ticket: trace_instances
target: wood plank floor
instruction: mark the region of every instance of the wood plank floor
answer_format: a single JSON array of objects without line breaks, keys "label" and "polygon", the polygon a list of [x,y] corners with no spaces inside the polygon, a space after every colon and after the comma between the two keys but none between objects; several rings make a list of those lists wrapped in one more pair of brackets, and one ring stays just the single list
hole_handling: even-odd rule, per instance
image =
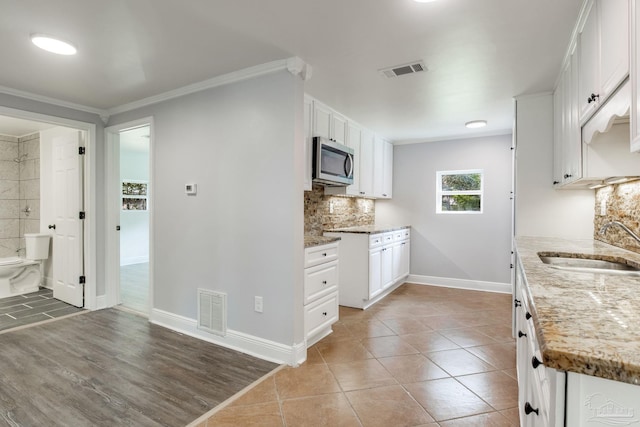
[{"label": "wood plank floor", "polygon": [[88,313],[0,335],[0,425],[18,426],[184,426],[277,367],[277,365],[183,335],[152,324],[142,317],[118,309],[108,309]]},{"label": "wood plank floor", "polygon": [[120,282],[121,302],[123,306],[145,314],[147,314],[149,310],[148,300],[149,296],[149,263],[138,263],[140,264],[125,265],[120,267]]}]

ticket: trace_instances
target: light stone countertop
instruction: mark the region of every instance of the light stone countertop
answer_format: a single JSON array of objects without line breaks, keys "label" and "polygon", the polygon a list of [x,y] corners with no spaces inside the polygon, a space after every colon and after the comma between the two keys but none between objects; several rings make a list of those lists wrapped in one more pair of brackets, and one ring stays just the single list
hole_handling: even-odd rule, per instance
[{"label": "light stone countertop", "polygon": [[374,234],[389,232],[404,229],[411,227],[406,225],[401,226],[393,225],[370,225],[368,226],[355,226],[342,228],[330,229],[325,229],[324,232],[341,233],[339,232],[348,233]]},{"label": "light stone countertop", "polygon": [[538,253],[544,252],[548,255],[564,256],[571,255],[576,258],[595,256],[612,261],[626,260],[629,265],[640,266],[640,254],[628,251],[594,240],[571,240],[551,238],[517,237],[517,250],[528,285],[530,308],[545,365],[554,368],[634,384],[640,384],[640,277],[634,277],[610,274],[585,273],[555,269],[540,260]]},{"label": "light stone countertop", "polygon": [[304,237],[304,247],[306,248],[311,247],[318,246],[331,243],[341,240],[340,236],[338,237],[314,236],[306,235]]}]

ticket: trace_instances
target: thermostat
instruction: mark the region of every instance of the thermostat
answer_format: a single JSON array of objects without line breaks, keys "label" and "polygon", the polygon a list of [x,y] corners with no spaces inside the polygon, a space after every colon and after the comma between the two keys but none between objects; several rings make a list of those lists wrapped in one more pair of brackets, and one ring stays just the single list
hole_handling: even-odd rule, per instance
[{"label": "thermostat", "polygon": [[188,195],[195,195],[197,192],[197,184],[185,184],[185,193]]}]

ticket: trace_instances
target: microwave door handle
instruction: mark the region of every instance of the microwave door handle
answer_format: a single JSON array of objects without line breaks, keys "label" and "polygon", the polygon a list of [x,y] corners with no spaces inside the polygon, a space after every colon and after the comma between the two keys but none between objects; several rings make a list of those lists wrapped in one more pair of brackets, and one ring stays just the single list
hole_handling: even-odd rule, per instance
[{"label": "microwave door handle", "polygon": [[[347,158],[345,160],[345,172],[347,173],[347,177],[352,177],[353,171],[354,166],[353,157],[351,154],[347,154]],[[347,165],[346,167],[347,162],[348,160],[349,165],[347,171]]]}]

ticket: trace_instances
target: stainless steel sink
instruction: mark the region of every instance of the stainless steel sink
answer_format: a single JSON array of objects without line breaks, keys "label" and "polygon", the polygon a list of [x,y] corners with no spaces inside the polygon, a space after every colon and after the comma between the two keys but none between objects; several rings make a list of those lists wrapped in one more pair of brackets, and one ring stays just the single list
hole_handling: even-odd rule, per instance
[{"label": "stainless steel sink", "polygon": [[542,262],[549,265],[554,268],[564,270],[605,274],[617,274],[633,276],[640,276],[640,268],[635,267],[622,262],[615,262],[597,259],[573,258],[554,256],[545,256],[539,255]]}]

